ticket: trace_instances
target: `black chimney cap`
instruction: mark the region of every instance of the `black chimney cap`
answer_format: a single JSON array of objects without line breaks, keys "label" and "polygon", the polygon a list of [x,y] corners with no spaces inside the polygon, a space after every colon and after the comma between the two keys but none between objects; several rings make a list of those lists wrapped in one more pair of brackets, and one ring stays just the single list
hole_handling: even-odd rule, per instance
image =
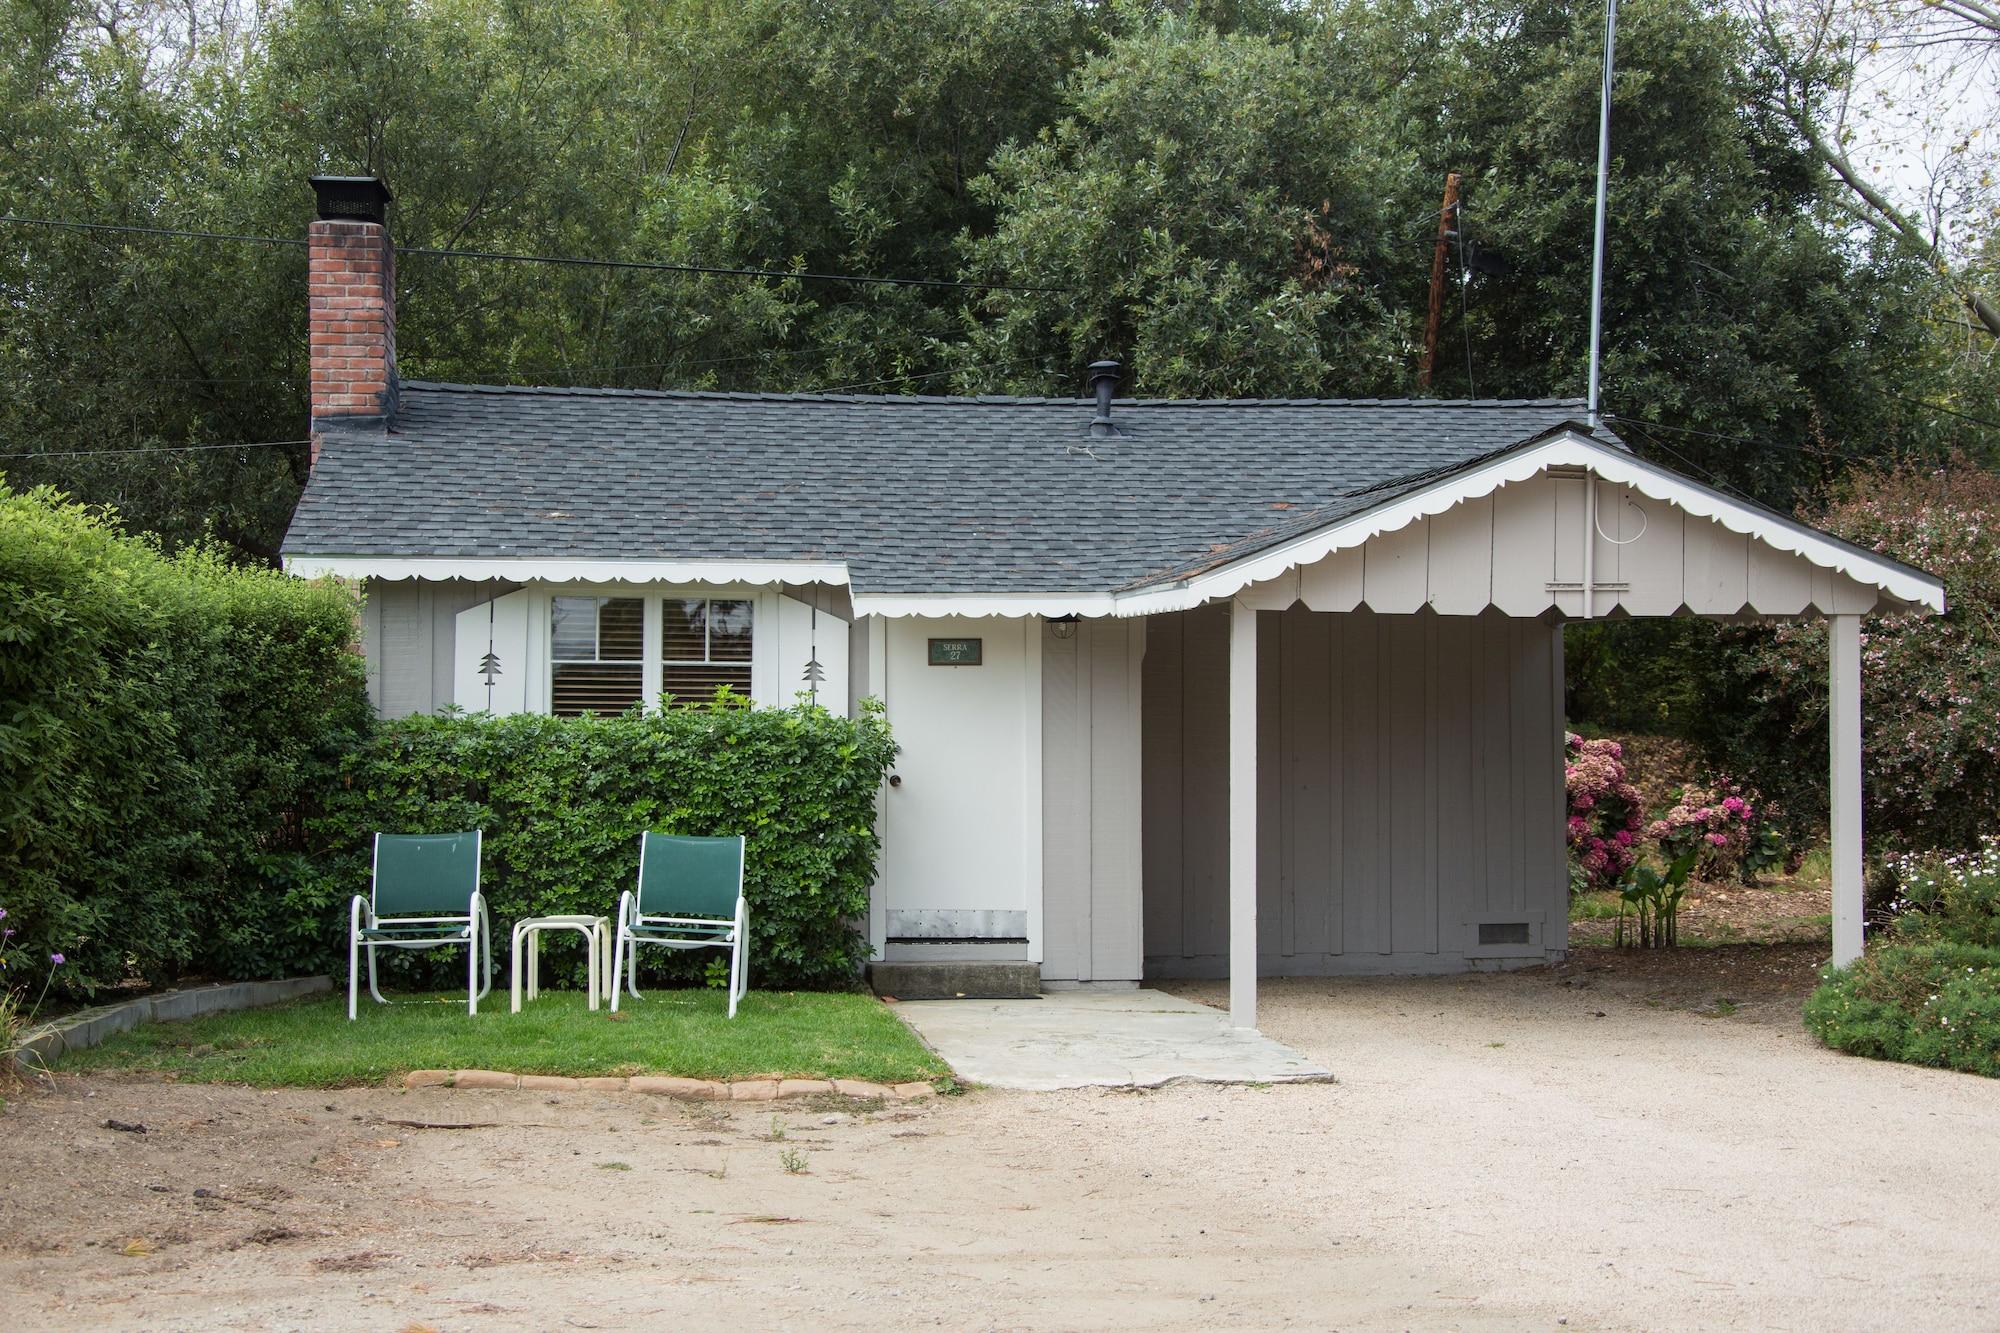
[{"label": "black chimney cap", "polygon": [[1101,360],[1089,364],[1088,383],[1094,387],[1100,380],[1109,379],[1115,383],[1120,377],[1122,370],[1122,364],[1115,360]]},{"label": "black chimney cap", "polygon": [[388,188],[379,178],[368,176],[313,176],[310,182],[316,194],[317,215],[320,220],[362,221],[386,224],[386,209],[393,197]]}]

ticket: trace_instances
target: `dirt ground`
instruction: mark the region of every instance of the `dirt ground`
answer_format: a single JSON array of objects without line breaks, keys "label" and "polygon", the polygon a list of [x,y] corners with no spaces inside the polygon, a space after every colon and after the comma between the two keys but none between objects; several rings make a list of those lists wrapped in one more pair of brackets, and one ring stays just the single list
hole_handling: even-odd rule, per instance
[{"label": "dirt ground", "polygon": [[[1734,1010],[1718,1017],[1710,978],[1670,978],[1586,950],[1565,969],[1440,979],[1267,983],[1263,1028],[1336,1071],[1334,1085],[970,1095],[910,1107],[700,1107],[637,1096],[366,1090],[273,1093],[93,1077],[13,1100],[0,1126],[0,1315],[8,1328],[602,1328],[734,1324],[787,1328],[1571,1327],[2000,1328],[2000,1082],[1844,1058],[1820,1049],[1796,1026],[1798,983],[1740,984],[1747,961],[1719,973]],[[1220,1003],[1221,989],[1195,985],[1183,993]],[[105,1128],[107,1119],[146,1124],[145,1134]]]},{"label": "dirt ground", "polygon": [[[1679,914],[1679,938],[1683,946],[1742,943],[1815,944],[1824,955],[1830,942],[1830,899],[1825,886],[1798,884],[1782,880],[1755,887],[1697,882],[1691,884]],[[1616,922],[1612,917],[1570,921],[1569,946],[1610,946],[1615,938]]]}]

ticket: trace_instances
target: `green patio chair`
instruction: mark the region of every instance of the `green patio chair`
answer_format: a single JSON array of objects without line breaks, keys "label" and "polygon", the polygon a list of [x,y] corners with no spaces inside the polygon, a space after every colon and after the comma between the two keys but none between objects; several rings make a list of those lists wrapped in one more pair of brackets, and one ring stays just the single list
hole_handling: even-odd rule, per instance
[{"label": "green patio chair", "polygon": [[640,998],[636,982],[637,947],[642,944],[656,944],[675,949],[722,948],[730,952],[728,1016],[734,1018],[740,997],[747,991],[747,905],[743,896],[744,844],[743,836],[695,837],[643,832],[637,890],[624,890],[619,901],[611,1009],[618,1011],[621,975],[633,998]]},{"label": "green patio chair", "polygon": [[353,897],[350,914],[348,1019],[356,1019],[360,950],[367,950],[368,989],[377,1003],[389,1003],[379,990],[375,952],[380,948],[421,949],[464,945],[468,947],[468,1013],[476,1015],[478,1001],[491,991],[493,966],[490,919],[480,885],[482,834],[478,831],[439,835],[376,834],[370,895]]}]

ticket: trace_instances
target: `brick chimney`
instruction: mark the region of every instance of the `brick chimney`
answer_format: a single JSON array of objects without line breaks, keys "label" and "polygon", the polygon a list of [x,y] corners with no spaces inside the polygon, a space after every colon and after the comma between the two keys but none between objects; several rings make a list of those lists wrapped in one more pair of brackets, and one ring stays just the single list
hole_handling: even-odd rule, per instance
[{"label": "brick chimney", "polygon": [[313,177],[312,182],[317,198],[317,217],[309,229],[310,410],[313,460],[317,459],[322,431],[331,425],[385,430],[394,422],[398,393],[395,347],[395,262],[385,216],[392,195],[380,180],[370,177]]}]

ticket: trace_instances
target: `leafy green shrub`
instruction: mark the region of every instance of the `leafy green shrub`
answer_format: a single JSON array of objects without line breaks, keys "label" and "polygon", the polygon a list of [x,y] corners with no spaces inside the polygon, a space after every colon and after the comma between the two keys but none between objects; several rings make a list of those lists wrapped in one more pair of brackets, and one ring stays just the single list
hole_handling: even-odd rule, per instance
[{"label": "leafy green shrub", "polygon": [[112,514],[67,503],[48,489],[20,493],[0,484],[0,880],[23,933],[13,942],[37,956],[63,953],[58,992],[80,997],[135,972],[158,983],[192,969],[224,976],[256,976],[281,970],[286,960],[270,948],[263,902],[265,862],[297,843],[304,805],[368,717],[353,594],[337,585],[305,583],[273,571],[235,567],[201,549],[168,558],[149,542],[122,534]]},{"label": "leafy green shrub", "polygon": [[1983,835],[1975,852],[1897,857],[1886,865],[1901,895],[1894,905],[1897,933],[1904,938],[1940,940],[1989,948],[2000,948],[2000,836]]},{"label": "leafy green shrub", "polygon": [[1892,934],[1849,968],[1829,969],[1805,1007],[1806,1026],[1828,1045],[1860,1055],[2000,1076],[2000,839],[1986,834],[1975,853],[1897,857],[1888,867],[1901,886]]},{"label": "leafy green shrub", "polygon": [[[324,810],[309,826],[312,855],[287,882],[281,915],[295,933],[290,945],[314,966],[344,965],[346,902],[367,889],[373,833],[484,830],[482,883],[496,922],[497,949],[505,949],[507,923],[530,915],[613,915],[620,892],[636,882],[639,833],[745,834],[752,976],[764,987],[833,987],[850,983],[869,951],[855,921],[865,916],[876,860],[875,801],[895,748],[879,705],[850,721],[813,705],[754,709],[724,698],[706,707],[568,719],[532,715],[411,717],[383,725],[345,760]],[[648,973],[698,985],[706,956],[653,950],[641,958]],[[421,979],[433,964],[414,957],[398,964]]]},{"label": "leafy green shrub", "polygon": [[1877,945],[1850,967],[1829,969],[1805,1005],[1805,1024],[1825,1045],[1857,1055],[2000,1076],[2000,949],[1947,942],[1917,943],[1897,939]]}]

